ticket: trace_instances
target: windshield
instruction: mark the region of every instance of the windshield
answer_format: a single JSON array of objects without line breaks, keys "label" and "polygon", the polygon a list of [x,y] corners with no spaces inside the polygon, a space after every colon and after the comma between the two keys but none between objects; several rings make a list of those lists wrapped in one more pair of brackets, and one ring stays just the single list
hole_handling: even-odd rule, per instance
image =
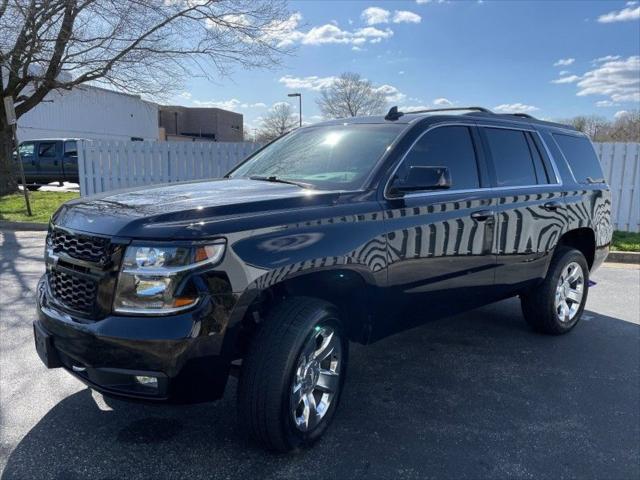
[{"label": "windshield", "polygon": [[310,185],[318,189],[337,189],[346,190],[359,188],[364,180],[404,127],[404,125],[374,124],[362,124],[358,125],[337,125],[310,127],[297,130],[272,143],[229,174],[230,178],[257,177],[292,181]]}]

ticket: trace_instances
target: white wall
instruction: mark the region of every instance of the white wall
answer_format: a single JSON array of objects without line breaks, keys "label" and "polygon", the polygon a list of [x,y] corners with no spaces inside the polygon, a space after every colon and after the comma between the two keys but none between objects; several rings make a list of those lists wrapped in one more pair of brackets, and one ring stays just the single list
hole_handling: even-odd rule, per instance
[{"label": "white wall", "polygon": [[69,91],[51,92],[42,103],[18,119],[18,135],[20,141],[45,138],[76,138],[114,140],[130,140],[133,136],[149,140],[158,140],[158,108],[156,104],[144,101],[137,96],[119,93],[95,87],[83,86]]}]

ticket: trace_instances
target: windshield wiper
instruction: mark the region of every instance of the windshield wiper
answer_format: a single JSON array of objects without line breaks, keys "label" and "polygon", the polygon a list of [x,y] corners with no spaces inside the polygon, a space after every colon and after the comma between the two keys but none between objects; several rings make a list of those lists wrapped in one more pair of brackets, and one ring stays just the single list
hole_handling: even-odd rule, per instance
[{"label": "windshield wiper", "polygon": [[282,183],[294,185],[298,186],[302,188],[309,189],[313,188],[313,185],[306,183],[289,180],[284,179],[274,176],[250,176],[249,178],[252,180],[265,181],[277,183]]}]

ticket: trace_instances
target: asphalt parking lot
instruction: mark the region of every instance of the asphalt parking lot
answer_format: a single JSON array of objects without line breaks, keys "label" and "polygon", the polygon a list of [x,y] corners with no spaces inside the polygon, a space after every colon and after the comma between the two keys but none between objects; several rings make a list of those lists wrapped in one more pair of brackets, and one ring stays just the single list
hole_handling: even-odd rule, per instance
[{"label": "asphalt parking lot", "polygon": [[178,407],[131,404],[102,398],[59,369],[48,371],[37,358],[32,339],[35,284],[43,270],[42,255],[44,232],[0,232],[0,479],[241,478],[350,478],[577,478],[640,479],[640,271],[637,266],[609,264],[596,273],[583,321],[571,334],[550,338],[530,332],[525,323],[516,300],[505,301],[459,316],[437,321],[366,347],[352,346],[349,373],[340,409],[326,436],[312,450],[292,455],[272,455],[246,444],[235,429],[235,381],[218,403]]}]

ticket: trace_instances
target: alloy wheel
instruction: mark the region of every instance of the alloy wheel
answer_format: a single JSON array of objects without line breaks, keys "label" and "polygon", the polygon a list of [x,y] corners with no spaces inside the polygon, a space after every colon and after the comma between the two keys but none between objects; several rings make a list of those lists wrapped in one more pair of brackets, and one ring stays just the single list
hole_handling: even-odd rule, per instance
[{"label": "alloy wheel", "polygon": [[325,416],[340,387],[340,374],[342,355],[342,344],[339,336],[335,329],[327,325],[318,325],[305,343],[299,356],[293,380],[290,399],[291,411],[295,425],[299,430],[304,432],[312,430]]},{"label": "alloy wheel", "polygon": [[570,262],[563,270],[558,282],[555,294],[555,306],[556,314],[559,320],[564,323],[572,321],[575,317],[580,308],[584,294],[585,285],[583,269],[577,262]]}]

